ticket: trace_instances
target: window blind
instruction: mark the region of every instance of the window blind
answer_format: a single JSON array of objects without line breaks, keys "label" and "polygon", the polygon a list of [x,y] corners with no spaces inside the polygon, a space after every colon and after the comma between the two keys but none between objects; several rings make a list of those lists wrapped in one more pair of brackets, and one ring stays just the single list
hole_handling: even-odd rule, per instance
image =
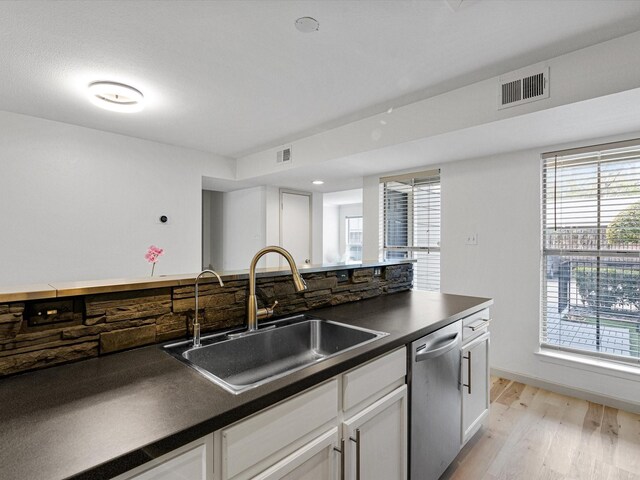
[{"label": "window blind", "polygon": [[612,144],[565,153],[561,152],[543,155],[542,178],[542,243],[543,251],[541,344],[546,347],[560,349],[632,363],[640,362],[640,141],[632,145],[627,142],[623,146]]},{"label": "window blind", "polygon": [[384,259],[413,259],[418,260],[414,266],[414,289],[440,291],[440,259],[441,201],[440,170],[412,174],[381,178],[380,189],[380,207],[382,255]]}]

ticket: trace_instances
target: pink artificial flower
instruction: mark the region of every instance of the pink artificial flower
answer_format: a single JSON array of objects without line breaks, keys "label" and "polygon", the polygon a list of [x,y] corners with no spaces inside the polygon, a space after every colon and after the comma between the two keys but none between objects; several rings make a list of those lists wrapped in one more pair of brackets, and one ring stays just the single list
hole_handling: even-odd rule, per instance
[{"label": "pink artificial flower", "polygon": [[164,249],[158,247],[152,244],[148,249],[148,250],[144,257],[149,263],[152,263],[152,269],[151,276],[153,276],[156,262],[157,262],[159,257],[164,253]]},{"label": "pink artificial flower", "polygon": [[155,263],[157,262],[159,257],[164,253],[164,249],[151,245],[153,246],[150,246],[146,254],[145,255],[145,259],[150,263]]}]

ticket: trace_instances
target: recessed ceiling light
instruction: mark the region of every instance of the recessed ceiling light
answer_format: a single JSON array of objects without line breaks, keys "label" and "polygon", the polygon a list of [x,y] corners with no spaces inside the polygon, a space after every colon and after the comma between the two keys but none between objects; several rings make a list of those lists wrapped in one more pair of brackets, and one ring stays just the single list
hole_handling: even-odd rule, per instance
[{"label": "recessed ceiling light", "polygon": [[314,180],[312,183],[315,185],[320,185],[324,184],[324,181],[320,180]]},{"label": "recessed ceiling light", "polygon": [[319,30],[319,22],[315,19],[311,17],[300,17],[295,22],[295,26],[297,30],[303,33],[310,33]]},{"label": "recessed ceiling light", "polygon": [[142,93],[133,87],[123,84],[115,82],[99,81],[101,82],[94,82],[89,85],[89,98],[92,103],[101,108],[117,112],[136,112],[141,111],[144,107],[144,97]]}]

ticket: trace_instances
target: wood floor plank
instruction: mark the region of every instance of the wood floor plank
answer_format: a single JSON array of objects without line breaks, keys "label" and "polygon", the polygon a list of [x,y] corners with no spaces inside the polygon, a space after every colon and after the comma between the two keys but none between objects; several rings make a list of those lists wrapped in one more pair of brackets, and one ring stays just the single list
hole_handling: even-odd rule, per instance
[{"label": "wood floor plank", "polygon": [[491,411],[492,417],[489,421],[482,435],[476,435],[462,450],[450,468],[443,475],[442,479],[461,480],[459,479],[479,478],[485,473],[505,444],[508,433],[517,417],[509,412],[509,408],[498,404]]},{"label": "wood floor plank", "polygon": [[612,407],[604,406],[603,411],[603,415],[601,427],[601,449],[603,461],[611,465],[615,465],[615,456],[617,448],[619,431],[618,416],[618,410]]},{"label": "wood floor plank", "polygon": [[618,413],[618,422],[619,426],[618,435],[618,443],[616,448],[614,465],[618,467],[640,475],[640,415],[638,415],[620,410]]},{"label": "wood floor plank", "polygon": [[511,381],[506,379],[500,378],[495,378],[491,385],[490,394],[490,401],[493,403],[507,388]]},{"label": "wood floor plank", "polygon": [[495,401],[504,405],[509,406],[520,398],[520,395],[525,386],[524,384],[517,382],[512,382],[501,395],[498,396]]},{"label": "wood floor plank", "polygon": [[440,480],[640,480],[640,415],[623,411],[499,378],[492,378],[490,414],[483,428],[464,448]]},{"label": "wood floor plank", "polygon": [[592,402],[588,402],[588,410],[584,417],[583,426],[583,436],[590,436],[597,430],[601,427],[604,410],[604,406]]},{"label": "wood floor plank", "polygon": [[478,435],[465,446],[454,463],[442,478],[456,480],[470,478],[477,479],[487,471],[498,455],[503,449],[508,437],[522,417],[522,409],[528,408],[538,391],[536,387],[527,386],[519,393],[519,402],[514,401],[508,406],[498,403],[493,403],[483,435]]},{"label": "wood floor plank", "polygon": [[554,470],[550,467],[544,464],[540,469],[540,470],[537,476],[533,477],[537,480],[564,480],[564,475]]},{"label": "wood floor plank", "polygon": [[587,403],[582,400],[565,396],[563,399],[563,414],[559,421],[559,425],[549,450],[543,461],[544,465],[563,475],[567,475],[571,471],[572,460],[575,453],[580,447],[584,418],[588,409]]},{"label": "wood floor plank", "polygon": [[[489,469],[489,473],[493,474],[498,480],[505,480],[515,478],[524,475],[528,478],[535,478],[538,474],[552,442],[562,414],[562,408],[548,401],[549,392],[539,390],[526,408],[522,408],[519,414],[519,420],[509,434],[506,444]],[[515,412],[521,407],[520,403],[513,402]]]}]

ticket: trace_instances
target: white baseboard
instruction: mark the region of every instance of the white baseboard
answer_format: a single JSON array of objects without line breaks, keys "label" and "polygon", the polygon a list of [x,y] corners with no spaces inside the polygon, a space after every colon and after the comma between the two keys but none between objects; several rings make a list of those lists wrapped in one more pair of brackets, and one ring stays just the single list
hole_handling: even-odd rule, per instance
[{"label": "white baseboard", "polygon": [[640,414],[640,403],[635,403],[596,393],[551,382],[538,378],[499,369],[491,368],[491,375],[519,382],[525,384],[544,389],[560,394],[574,397],[608,406],[629,412]]}]

